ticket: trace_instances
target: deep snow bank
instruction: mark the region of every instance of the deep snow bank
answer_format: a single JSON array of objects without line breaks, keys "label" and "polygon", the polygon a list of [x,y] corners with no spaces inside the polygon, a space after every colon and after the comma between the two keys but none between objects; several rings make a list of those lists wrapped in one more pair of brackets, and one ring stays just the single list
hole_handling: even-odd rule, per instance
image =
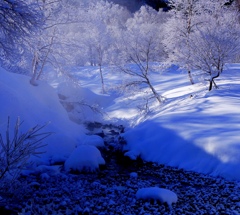
[{"label": "deep snow bank", "polygon": [[211,154],[199,147],[193,143],[182,137],[175,131],[167,128],[162,127],[160,123],[153,120],[149,120],[142,123],[128,131],[124,135],[125,140],[126,138],[128,144],[125,148],[126,152],[125,155],[131,157],[129,158],[135,159],[139,156],[145,160],[165,164],[176,167],[194,171],[202,173],[211,174],[217,176],[222,176],[229,179],[240,179],[240,170],[238,167],[240,166],[240,162],[223,162],[217,158],[217,155]]},{"label": "deep snow bank", "polygon": [[30,78],[26,76],[7,72],[4,69],[0,68],[0,99],[1,103],[0,110],[0,131],[4,136],[6,129],[7,119],[10,115],[12,127],[15,123],[18,116],[24,122],[21,127],[21,131],[23,132],[36,125],[43,125],[49,122],[51,123],[42,131],[54,132],[51,136],[44,140],[44,143],[47,143],[46,152],[38,162],[45,163],[63,161],[68,157],[77,144],[78,146],[85,136],[83,127],[70,121],[66,112],[60,103],[54,89],[44,82],[40,82],[38,87],[30,85],[29,80]]}]

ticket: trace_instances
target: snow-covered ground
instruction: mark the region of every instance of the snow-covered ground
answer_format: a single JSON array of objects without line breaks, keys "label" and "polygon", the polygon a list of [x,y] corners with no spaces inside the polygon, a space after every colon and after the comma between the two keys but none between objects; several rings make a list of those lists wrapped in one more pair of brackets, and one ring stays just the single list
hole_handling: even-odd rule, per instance
[{"label": "snow-covered ground", "polygon": [[[45,140],[48,145],[45,153],[41,159],[37,159],[38,164],[50,164],[59,161],[63,162],[69,158],[77,146],[84,144],[95,145],[96,136],[90,137],[85,134],[86,130],[83,125],[84,121],[90,121],[109,122],[117,124],[122,124],[126,127],[124,137],[128,141],[125,147],[126,155],[132,158],[140,157],[146,160],[207,174],[240,180],[240,134],[240,99],[239,95],[240,87],[240,65],[234,64],[228,66],[217,82],[219,89],[208,93],[207,86],[202,81],[198,71],[194,72],[195,85],[191,85],[185,72],[176,66],[163,69],[159,68],[159,72],[154,72],[150,77],[157,90],[165,99],[163,104],[159,105],[153,101],[149,103],[150,110],[147,114],[142,110],[145,94],[143,90],[135,89],[122,93],[120,84],[125,82],[128,78],[119,73],[112,68],[104,68],[104,78],[107,94],[102,94],[100,76],[97,68],[93,67],[75,68],[71,74],[76,82],[68,81],[62,78],[48,80],[53,87],[52,89],[46,82],[39,82],[39,86],[35,87],[29,84],[29,77],[21,75],[9,73],[1,69],[0,76],[0,97],[1,101],[0,112],[0,130],[2,134],[6,131],[7,116],[11,117],[12,126],[18,115],[24,122],[21,129],[25,130],[35,125],[51,122],[45,129],[55,133]],[[57,93],[60,94],[60,103]],[[74,122],[70,121],[69,116]]]},{"label": "snow-covered ground", "polygon": [[[142,109],[144,102],[145,94],[143,90],[133,89],[133,92],[126,92],[122,94],[117,94],[117,89],[121,89],[120,84],[125,82],[128,77],[118,73],[113,69],[105,68],[104,73],[105,85],[109,93],[105,97],[101,105],[105,114],[103,120],[109,120],[113,122],[121,123],[128,128],[123,137],[127,140],[126,153],[129,157],[135,158],[139,156],[146,160],[207,174],[224,177],[230,179],[240,179],[240,169],[238,168],[240,164],[240,111],[239,107],[240,103],[239,90],[240,92],[240,83],[239,64],[229,64],[219,79],[216,80],[219,89],[208,92],[208,82],[204,81],[200,71],[195,71],[193,74],[195,85],[191,85],[185,72],[173,64],[169,67],[159,66],[159,72],[154,72],[150,78],[157,90],[165,99],[164,103],[159,106],[158,103],[150,102],[150,111],[146,114]],[[80,68],[74,72],[74,77],[79,79],[82,86],[101,96],[101,83],[97,68]]]},{"label": "snow-covered ground", "polygon": [[[170,74],[166,75],[169,81],[162,86],[159,81],[159,90],[166,97],[166,101],[160,108],[156,108],[154,113],[149,116],[142,122],[133,129],[131,129],[125,134],[128,144],[128,153],[135,156],[139,155],[145,159],[203,173],[207,173],[217,176],[222,176],[231,179],[240,179],[240,171],[239,169],[240,159],[239,155],[240,151],[240,112],[239,105],[240,99],[239,95],[240,85],[240,75],[238,69],[238,65],[229,65],[217,82],[219,89],[211,92],[207,92],[207,87],[200,83],[190,86],[185,74]],[[171,81],[171,75],[176,78]],[[165,74],[162,78],[165,79]]]},{"label": "snow-covered ground", "polygon": [[[229,65],[217,82],[219,89],[209,92],[198,70],[194,74],[195,85],[190,85],[187,74],[176,66],[159,66],[159,72],[154,72],[150,77],[157,90],[164,98],[164,102],[160,105],[154,100],[149,101],[149,110],[143,108],[146,101],[146,90],[136,88],[125,92],[121,85],[129,79],[112,68],[103,68],[106,94],[101,93],[102,88],[98,68],[94,67],[74,68],[71,75],[75,81],[61,77],[57,78],[50,74],[46,81],[40,81],[38,86],[32,86],[29,82],[29,77],[0,70],[0,131],[4,139],[7,126],[7,118],[10,116],[12,130],[18,116],[25,122],[20,126],[22,133],[37,124],[42,125],[51,122],[43,129],[54,133],[44,141],[46,153],[39,158],[31,157],[30,161],[35,161],[35,165],[31,165],[31,169],[24,170],[21,177],[16,183],[17,189],[14,193],[14,198],[10,199],[1,194],[0,203],[23,214],[46,213],[54,211],[58,214],[86,213],[91,214],[114,214],[118,213],[127,214],[182,214],[186,213],[211,214],[221,213],[228,214],[239,214],[240,159],[240,125],[239,95],[240,77],[238,73],[240,64]],[[124,147],[124,154],[132,159],[137,159],[136,163],[132,163],[126,158],[120,166],[117,162],[118,156],[113,149],[120,150],[119,144],[126,139]],[[152,161],[160,164],[148,163],[139,163],[139,157],[147,161]],[[92,174],[101,164],[106,164],[105,168]],[[69,173],[83,170],[84,174],[74,175]],[[208,175],[219,176],[236,181],[230,181]],[[169,208],[157,201],[167,202]],[[190,171],[208,174],[198,174]],[[176,167],[171,168],[162,164]],[[109,137],[105,136],[108,132]]]}]

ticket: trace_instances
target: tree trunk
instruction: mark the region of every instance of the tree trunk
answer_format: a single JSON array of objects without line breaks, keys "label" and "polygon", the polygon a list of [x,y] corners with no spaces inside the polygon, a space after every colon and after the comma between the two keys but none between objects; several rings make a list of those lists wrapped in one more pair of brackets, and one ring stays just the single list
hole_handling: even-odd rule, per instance
[{"label": "tree trunk", "polygon": [[99,68],[101,79],[102,89],[102,93],[106,94],[105,93],[104,81],[103,77],[102,68],[101,64],[99,64]]},{"label": "tree trunk", "polygon": [[[187,61],[188,63],[191,55],[190,42],[190,37],[192,26],[193,9],[193,2],[192,0],[188,0],[188,10],[187,14],[188,18],[187,23],[187,46],[188,52]],[[193,85],[194,83],[191,72],[189,64],[187,64],[188,70],[188,76],[191,84]]]},{"label": "tree trunk", "polygon": [[34,86],[38,86],[37,82],[36,84],[37,73],[38,61],[38,56],[36,51],[34,54],[34,56],[32,64],[32,74],[33,72],[32,77],[30,80],[30,84],[32,84]]},{"label": "tree trunk", "polygon": [[155,89],[150,82],[150,80],[146,77],[145,76],[148,85],[150,88],[154,96],[157,100],[159,103],[160,105],[162,103],[161,99],[159,95],[156,91]]},{"label": "tree trunk", "polygon": [[214,76],[210,79],[209,90],[210,91],[212,90],[213,84],[217,90],[217,88],[218,88],[214,80],[215,79],[219,77],[220,76],[220,72],[218,72],[216,76]]},{"label": "tree trunk", "polygon": [[194,83],[191,72],[192,71],[188,70],[188,76],[191,84],[194,85]]},{"label": "tree trunk", "polygon": [[[53,44],[54,36],[52,36],[51,39],[50,44],[48,48],[47,52],[42,62],[42,65],[39,72],[37,77],[36,80],[39,80],[41,75],[42,75],[43,69],[45,65],[49,54],[51,50],[51,48]],[[54,28],[54,32],[55,34],[55,30]]]}]

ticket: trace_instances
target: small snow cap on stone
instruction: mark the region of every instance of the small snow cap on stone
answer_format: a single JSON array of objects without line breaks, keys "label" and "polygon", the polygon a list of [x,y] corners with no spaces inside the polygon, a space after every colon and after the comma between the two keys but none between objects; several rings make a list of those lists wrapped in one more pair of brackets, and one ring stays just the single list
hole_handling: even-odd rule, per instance
[{"label": "small snow cap on stone", "polygon": [[97,170],[99,167],[99,165],[103,165],[106,163],[105,162],[100,152],[95,146],[87,145],[80,145],[74,150],[70,156],[66,161],[64,165],[66,171],[83,171],[83,170],[92,172],[93,171]]},{"label": "small snow cap on stone", "polygon": [[98,147],[104,147],[104,142],[103,138],[97,135],[86,135],[84,139],[83,140],[83,145],[92,145]]},{"label": "small snow cap on stone", "polygon": [[130,175],[131,178],[137,178],[138,176],[139,175],[135,172],[131,172]]},{"label": "small snow cap on stone", "polygon": [[51,177],[46,173],[42,173],[40,176],[41,179],[43,180],[47,180]]},{"label": "small snow cap on stone", "polygon": [[162,202],[162,203],[166,202],[171,208],[172,203],[176,203],[178,199],[177,195],[174,192],[167,189],[156,187],[150,187],[146,188],[143,188],[138,190],[136,194],[137,199],[152,200],[150,199],[157,200],[158,200]]}]

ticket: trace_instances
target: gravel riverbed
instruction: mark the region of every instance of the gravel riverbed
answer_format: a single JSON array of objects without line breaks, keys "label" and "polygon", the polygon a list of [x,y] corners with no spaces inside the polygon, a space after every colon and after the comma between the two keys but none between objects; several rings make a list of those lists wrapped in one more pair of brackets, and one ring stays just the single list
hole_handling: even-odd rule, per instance
[{"label": "gravel riverbed", "polygon": [[[143,163],[141,169],[137,169],[133,172],[128,169],[116,167],[112,164],[107,168],[96,173],[84,173],[76,175],[72,174],[60,173],[51,176],[46,173],[20,178],[22,189],[19,189],[12,198],[8,200],[8,207],[24,214],[107,214],[180,214],[227,214],[231,215],[240,213],[240,186],[239,182],[227,181],[223,179],[181,170],[161,165],[160,166],[152,163]],[[160,202],[137,200],[135,196],[138,188],[155,186],[168,189],[174,191],[178,196],[178,202],[173,204],[171,209],[167,205]]]},{"label": "gravel riverbed", "polygon": [[[118,150],[112,150],[112,145],[114,136],[112,131],[110,136],[104,137],[108,142],[106,148],[102,150],[103,157],[106,161],[106,166],[100,168],[100,170],[94,173],[86,173],[70,174],[61,170],[61,165],[52,167],[41,172],[21,177],[18,182],[18,189],[10,196],[2,197],[0,203],[10,210],[1,210],[0,215],[9,214],[66,214],[113,215],[117,214],[130,215],[185,214],[209,214],[236,215],[240,214],[240,182],[227,180],[171,167],[143,161],[139,160],[135,161],[131,161],[123,156]],[[146,201],[136,198],[136,194],[137,190],[145,187],[157,187],[169,189],[177,194],[178,198],[177,203],[173,203],[171,209],[167,204],[156,201]],[[52,171],[53,167],[56,171]]]}]

